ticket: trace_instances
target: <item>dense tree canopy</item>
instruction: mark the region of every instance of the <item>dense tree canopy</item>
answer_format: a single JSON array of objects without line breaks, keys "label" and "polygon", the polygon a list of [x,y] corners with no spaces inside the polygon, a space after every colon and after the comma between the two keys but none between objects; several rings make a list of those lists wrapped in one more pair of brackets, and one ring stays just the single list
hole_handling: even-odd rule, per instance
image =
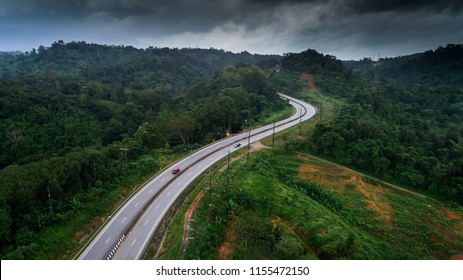
[{"label": "dense tree canopy", "polygon": [[269,83],[266,72],[250,64],[270,59],[274,56],[258,56],[247,53],[235,54],[218,50],[150,48],[142,50],[131,47],[102,46],[83,42],[66,43],[59,41],[47,48],[42,47],[25,54],[0,54],[0,257],[5,258],[56,258],[49,240],[37,240],[49,229],[66,223],[70,217],[78,217],[80,213],[99,213],[110,210],[101,208],[101,203],[114,187],[125,180],[124,174],[140,175],[136,172],[150,173],[157,170],[166,155],[185,145],[203,144],[224,137],[226,131],[237,132],[244,126],[246,120],[251,123],[272,111],[285,106]]},{"label": "dense tree canopy", "polygon": [[[306,144],[316,153],[400,184],[434,194],[448,200],[463,204],[463,118],[463,90],[461,82],[463,59],[461,45],[450,45],[445,48],[407,57],[384,60],[384,73],[381,65],[373,69],[378,75],[379,80],[371,80],[363,79],[342,69],[334,73],[320,70],[317,84],[326,92],[345,99],[344,105],[338,109],[334,119],[317,124],[313,133]],[[283,59],[283,65],[293,70],[314,71],[313,66],[314,57],[321,61],[331,60],[330,64],[326,62],[318,62],[322,65],[341,65],[329,57],[318,55],[310,51],[296,55],[289,55]],[[334,91],[330,91],[326,85],[338,85]],[[348,80],[342,79],[347,76],[352,77]],[[305,66],[304,60],[311,66]],[[367,71],[365,76],[370,77]]]}]

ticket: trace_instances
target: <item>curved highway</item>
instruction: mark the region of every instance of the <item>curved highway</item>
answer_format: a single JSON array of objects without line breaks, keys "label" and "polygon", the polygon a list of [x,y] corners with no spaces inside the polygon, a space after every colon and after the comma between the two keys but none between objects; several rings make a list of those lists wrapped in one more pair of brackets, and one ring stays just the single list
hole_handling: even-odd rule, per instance
[{"label": "curved highway", "polygon": [[[309,119],[316,114],[314,107],[307,103],[282,94],[279,95],[288,101],[296,109],[296,113],[291,117],[282,121],[253,130],[229,137],[206,146],[187,157],[175,163],[172,167],[181,168],[179,174],[173,175],[170,168],[165,170],[146,184],[123,205],[98,234],[94,238],[78,257],[78,259],[121,259],[130,260],[142,258],[150,240],[165,214],[184,189],[209,167],[232,151],[245,147],[248,143],[248,136],[251,143],[271,135],[273,131],[277,132]],[[238,148],[234,148],[237,143],[242,145]]]}]

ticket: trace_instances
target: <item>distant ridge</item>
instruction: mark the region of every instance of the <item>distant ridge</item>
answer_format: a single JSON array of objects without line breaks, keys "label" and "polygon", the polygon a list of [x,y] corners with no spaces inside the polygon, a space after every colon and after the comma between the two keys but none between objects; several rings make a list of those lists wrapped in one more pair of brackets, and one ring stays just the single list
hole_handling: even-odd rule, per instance
[{"label": "distant ridge", "polygon": [[375,62],[369,58],[357,61],[352,60],[342,62],[347,67],[367,78],[395,80],[400,83],[407,84],[446,85],[463,86],[463,44],[449,44],[445,47],[439,47],[435,50],[430,50],[426,52],[392,58],[382,58]]}]

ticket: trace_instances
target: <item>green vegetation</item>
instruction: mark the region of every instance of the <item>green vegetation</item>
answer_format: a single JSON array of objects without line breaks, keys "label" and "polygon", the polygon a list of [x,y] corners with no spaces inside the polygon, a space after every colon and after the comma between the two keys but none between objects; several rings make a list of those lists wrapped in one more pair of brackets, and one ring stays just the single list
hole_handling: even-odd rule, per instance
[{"label": "green vegetation", "polygon": [[[462,93],[461,88],[441,80],[433,86],[382,81],[367,80],[345,69],[333,58],[309,50],[300,54],[288,54],[283,59],[281,72],[271,74],[272,83],[279,90],[313,102],[323,114],[277,137],[277,149],[261,151],[253,155],[248,163],[243,159],[232,164],[229,179],[231,183],[227,186],[227,170],[216,180],[211,207],[204,196],[194,214],[197,227],[197,239],[189,241],[184,258],[215,259],[460,259],[463,255],[463,209],[459,204],[463,204],[462,122],[459,116]],[[367,176],[307,154],[316,154],[367,172]],[[370,175],[417,190],[413,192],[384,182]],[[314,79],[316,89],[308,88],[306,77]],[[448,75],[461,75],[459,70]],[[268,139],[263,142],[270,146]]]},{"label": "green vegetation", "polygon": [[273,56],[255,56],[248,53],[234,54],[218,50],[180,49],[137,49],[130,47],[103,46],[81,42],[66,43],[58,41],[48,48],[43,47],[26,54],[0,54],[0,187],[0,256],[4,259],[46,259],[69,258],[94,229],[104,222],[105,216],[147,178],[176,159],[205,144],[225,136],[226,130],[234,134],[246,125],[256,125],[259,119],[271,116],[273,112],[286,109],[285,103],[279,99],[265,72],[256,66],[244,63],[269,64]]},{"label": "green vegetation", "polygon": [[[348,89],[348,91],[321,91],[324,93],[343,100],[334,118],[318,123],[313,133],[306,134],[305,139],[301,145],[314,153],[366,172],[389,181],[429,193],[448,201],[463,205],[463,122],[460,116],[463,114],[463,89],[443,79],[433,86],[422,84],[407,85],[407,83],[399,84],[386,81],[371,81],[352,74],[349,82],[340,78],[340,74],[330,75],[328,71],[324,71],[321,80],[316,80],[317,85],[322,86],[328,78],[340,84],[339,89]],[[448,51],[455,57],[461,57],[463,49],[458,46],[432,53],[433,60],[426,63],[432,63],[440,53],[445,58]],[[290,68],[299,69],[302,65],[293,62],[292,55],[283,58],[283,64]],[[321,56],[306,52],[306,64],[317,60]],[[447,68],[450,76],[454,74],[453,68]],[[459,75],[462,71],[457,71],[454,75]],[[427,58],[423,55],[421,63]],[[462,63],[460,59],[454,63]]]},{"label": "green vegetation", "polygon": [[[294,152],[266,149],[252,155],[249,163],[244,159],[231,164],[230,183],[227,187],[227,170],[214,182],[211,207],[207,188],[201,202],[193,215],[197,226],[196,240],[189,240],[185,255],[186,259],[391,259],[445,259],[461,257],[463,252],[462,210],[448,210],[441,202],[391,188],[373,179],[362,176],[320,159]],[[170,259],[179,257],[171,245],[167,251]],[[193,230],[189,230],[189,236],[193,236]],[[177,230],[175,236],[181,235]]]},{"label": "green vegetation", "polygon": [[[312,121],[295,128],[289,133],[279,133],[274,151],[260,151],[247,163],[236,161],[230,171],[230,185],[223,175],[216,180],[212,206],[203,203],[194,213],[198,228],[196,247],[189,243],[184,255],[179,252],[181,245],[172,245],[170,254],[160,254],[161,258],[300,259],[437,259],[458,258],[462,256],[461,207],[463,203],[463,93],[461,81],[462,45],[453,45],[409,57],[383,60],[373,68],[370,61],[343,63],[359,71],[347,70],[339,60],[312,50],[282,57],[231,53],[217,50],[150,48],[142,50],[123,46],[103,46],[81,42],[58,42],[47,48],[43,47],[26,54],[0,53],[0,258],[5,259],[44,259],[71,258],[105,218],[146,179],[191,150],[235,132],[289,115],[291,111],[277,95],[278,91],[302,98],[317,106],[318,114]],[[393,189],[375,179],[341,171],[330,163],[306,155],[311,153],[341,163],[375,177],[410,188],[433,199]],[[281,60],[281,71],[265,72],[260,68],[273,68]],[[179,232],[181,219],[174,222]],[[171,235],[168,244],[176,244]]]},{"label": "green vegetation", "polygon": [[435,50],[431,50],[421,53],[393,58],[382,58],[376,61],[366,58],[360,61],[345,61],[344,65],[365,77],[381,80],[381,79],[394,80],[399,83],[411,86],[415,84],[438,86],[444,84],[455,87],[463,87],[463,74],[461,70],[463,67],[463,45],[459,44],[450,44],[445,47],[440,47]]}]

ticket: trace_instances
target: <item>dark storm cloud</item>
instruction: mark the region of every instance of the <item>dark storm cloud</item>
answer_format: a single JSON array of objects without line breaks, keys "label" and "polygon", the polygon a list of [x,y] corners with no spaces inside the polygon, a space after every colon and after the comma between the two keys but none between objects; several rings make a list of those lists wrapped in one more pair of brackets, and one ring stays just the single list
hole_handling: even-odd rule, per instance
[{"label": "dark storm cloud", "polygon": [[415,11],[419,10],[423,10],[434,13],[436,12],[438,13],[445,12],[456,13],[461,12],[462,6],[462,1],[456,0],[442,0],[438,1],[432,0],[388,0],[382,1],[360,0],[354,0],[350,1],[345,1],[352,9],[352,10],[360,13],[391,12],[399,12],[399,13]]},{"label": "dark storm cloud", "polygon": [[287,0],[283,1],[265,0],[108,0],[0,0],[0,49],[14,48],[28,50],[41,44],[47,45],[56,40],[81,40],[109,44],[129,44],[139,47],[158,46],[181,47],[213,47],[236,51],[246,50],[261,53],[280,53],[301,51],[309,47],[344,58],[353,57],[359,58],[379,52],[385,55],[396,55],[434,48],[449,43],[462,43],[463,1],[442,0],[438,1],[424,0],[384,0],[380,1],[356,0]]},{"label": "dark storm cloud", "polygon": [[419,10],[426,10],[430,12],[445,12],[458,13],[462,11],[463,1],[457,0],[384,0],[380,1],[376,0],[287,0],[283,1],[273,0],[157,0],[64,0],[60,1],[52,0],[3,0],[0,4],[0,13],[3,8],[12,13],[22,13],[29,12],[38,16],[64,16],[78,18],[84,18],[96,13],[105,12],[119,18],[153,15],[165,18],[173,16],[181,21],[181,17],[192,18],[203,16],[202,20],[218,18],[228,20],[240,15],[272,11],[283,6],[291,6],[303,4],[328,4],[333,8],[332,12],[336,14],[341,11],[348,11],[355,13],[397,12],[401,13]]}]

